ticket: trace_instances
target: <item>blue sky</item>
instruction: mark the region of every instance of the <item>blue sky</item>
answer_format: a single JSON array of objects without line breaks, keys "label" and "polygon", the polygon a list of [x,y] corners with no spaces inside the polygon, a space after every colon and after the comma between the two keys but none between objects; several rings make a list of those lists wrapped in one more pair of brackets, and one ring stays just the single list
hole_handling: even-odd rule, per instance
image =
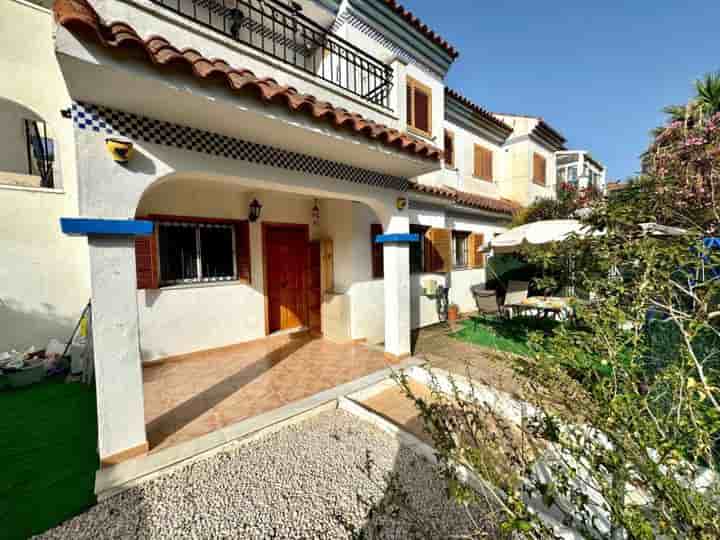
[{"label": "blue sky", "polygon": [[720,1],[644,0],[585,0],[542,2],[524,0],[492,2],[483,0],[402,0],[405,6],[460,50],[460,56],[451,69],[447,84],[489,110],[541,116],[568,138],[570,147],[589,150],[608,166],[609,178],[623,179],[639,170],[639,154],[646,148],[650,129],[662,122],[661,108],[668,104],[685,102],[692,95],[692,81],[706,72],[720,69]]}]

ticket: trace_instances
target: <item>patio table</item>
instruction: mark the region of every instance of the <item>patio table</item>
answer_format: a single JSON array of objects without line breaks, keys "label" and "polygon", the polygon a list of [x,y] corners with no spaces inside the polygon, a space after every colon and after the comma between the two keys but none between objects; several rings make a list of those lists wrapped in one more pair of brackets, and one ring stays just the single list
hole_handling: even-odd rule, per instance
[{"label": "patio table", "polygon": [[533,313],[539,318],[546,318],[551,317],[556,319],[564,315],[571,315],[571,310],[570,305],[571,298],[561,297],[530,297],[520,303],[512,304],[508,304],[504,306],[511,315],[515,311],[524,314]]}]

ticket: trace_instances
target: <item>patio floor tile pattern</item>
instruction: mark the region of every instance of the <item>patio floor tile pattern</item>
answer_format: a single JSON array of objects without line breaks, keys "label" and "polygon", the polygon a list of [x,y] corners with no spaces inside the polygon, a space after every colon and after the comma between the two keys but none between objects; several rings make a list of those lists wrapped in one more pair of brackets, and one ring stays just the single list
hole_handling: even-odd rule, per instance
[{"label": "patio floor tile pattern", "polygon": [[388,367],[389,362],[381,352],[361,345],[349,344],[337,344],[305,333],[274,337],[206,352],[195,353],[143,368],[146,430],[151,451],[169,447],[211,432],[244,419],[269,411]]}]

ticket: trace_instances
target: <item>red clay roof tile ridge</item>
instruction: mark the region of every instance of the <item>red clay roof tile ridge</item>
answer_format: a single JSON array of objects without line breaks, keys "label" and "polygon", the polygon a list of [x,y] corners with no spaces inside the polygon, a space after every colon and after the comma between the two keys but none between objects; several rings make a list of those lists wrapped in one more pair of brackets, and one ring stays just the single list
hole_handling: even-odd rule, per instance
[{"label": "red clay roof tile ridge", "polygon": [[503,129],[508,134],[512,133],[513,129],[511,126],[495,116],[492,112],[478,105],[457,91],[449,87],[446,87],[446,93],[451,97],[459,101],[482,116],[483,117],[497,126]]},{"label": "red clay roof tile ridge", "polygon": [[327,120],[338,128],[346,127],[373,140],[378,140],[389,146],[438,162],[443,156],[442,150],[383,124],[365,119],[362,115],[334,107],[331,103],[317,100],[315,96],[300,93],[293,87],[280,85],[271,77],[258,78],[251,70],[233,68],[223,59],[205,57],[194,48],[178,49],[162,36],[154,35],[143,40],[129,24],[122,22],[102,23],[98,14],[86,0],[55,0],[53,10],[57,23],[71,31],[83,34],[89,33],[102,45],[109,48],[137,48],[145,54],[149,61],[156,65],[167,65],[175,63],[187,65],[196,77],[206,79],[220,74],[230,89],[238,91],[247,88],[255,90],[258,98],[267,103],[283,102],[291,111],[306,112],[314,118]]},{"label": "red clay roof tile ridge", "polygon": [[441,47],[455,60],[459,55],[459,51],[446,40],[438,34],[405,7],[395,0],[383,0],[386,5],[393,11],[418,30],[433,42]]}]

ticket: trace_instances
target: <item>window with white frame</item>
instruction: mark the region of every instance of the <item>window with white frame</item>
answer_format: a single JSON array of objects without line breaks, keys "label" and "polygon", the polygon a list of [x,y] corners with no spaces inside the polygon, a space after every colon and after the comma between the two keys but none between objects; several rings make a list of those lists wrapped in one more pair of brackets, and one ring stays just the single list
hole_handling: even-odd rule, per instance
[{"label": "window with white frame", "polygon": [[567,182],[571,184],[576,185],[578,184],[578,167],[576,166],[569,166],[568,169],[567,178]]},{"label": "window with white frame", "polygon": [[468,256],[469,232],[461,231],[452,231],[452,244],[453,266],[456,268],[463,268],[468,266],[469,262]]},{"label": "window with white frame", "polygon": [[158,223],[158,244],[160,276],[160,285],[168,285],[186,283],[229,281],[237,279],[237,272],[235,250],[235,228],[232,224],[171,221]]}]

